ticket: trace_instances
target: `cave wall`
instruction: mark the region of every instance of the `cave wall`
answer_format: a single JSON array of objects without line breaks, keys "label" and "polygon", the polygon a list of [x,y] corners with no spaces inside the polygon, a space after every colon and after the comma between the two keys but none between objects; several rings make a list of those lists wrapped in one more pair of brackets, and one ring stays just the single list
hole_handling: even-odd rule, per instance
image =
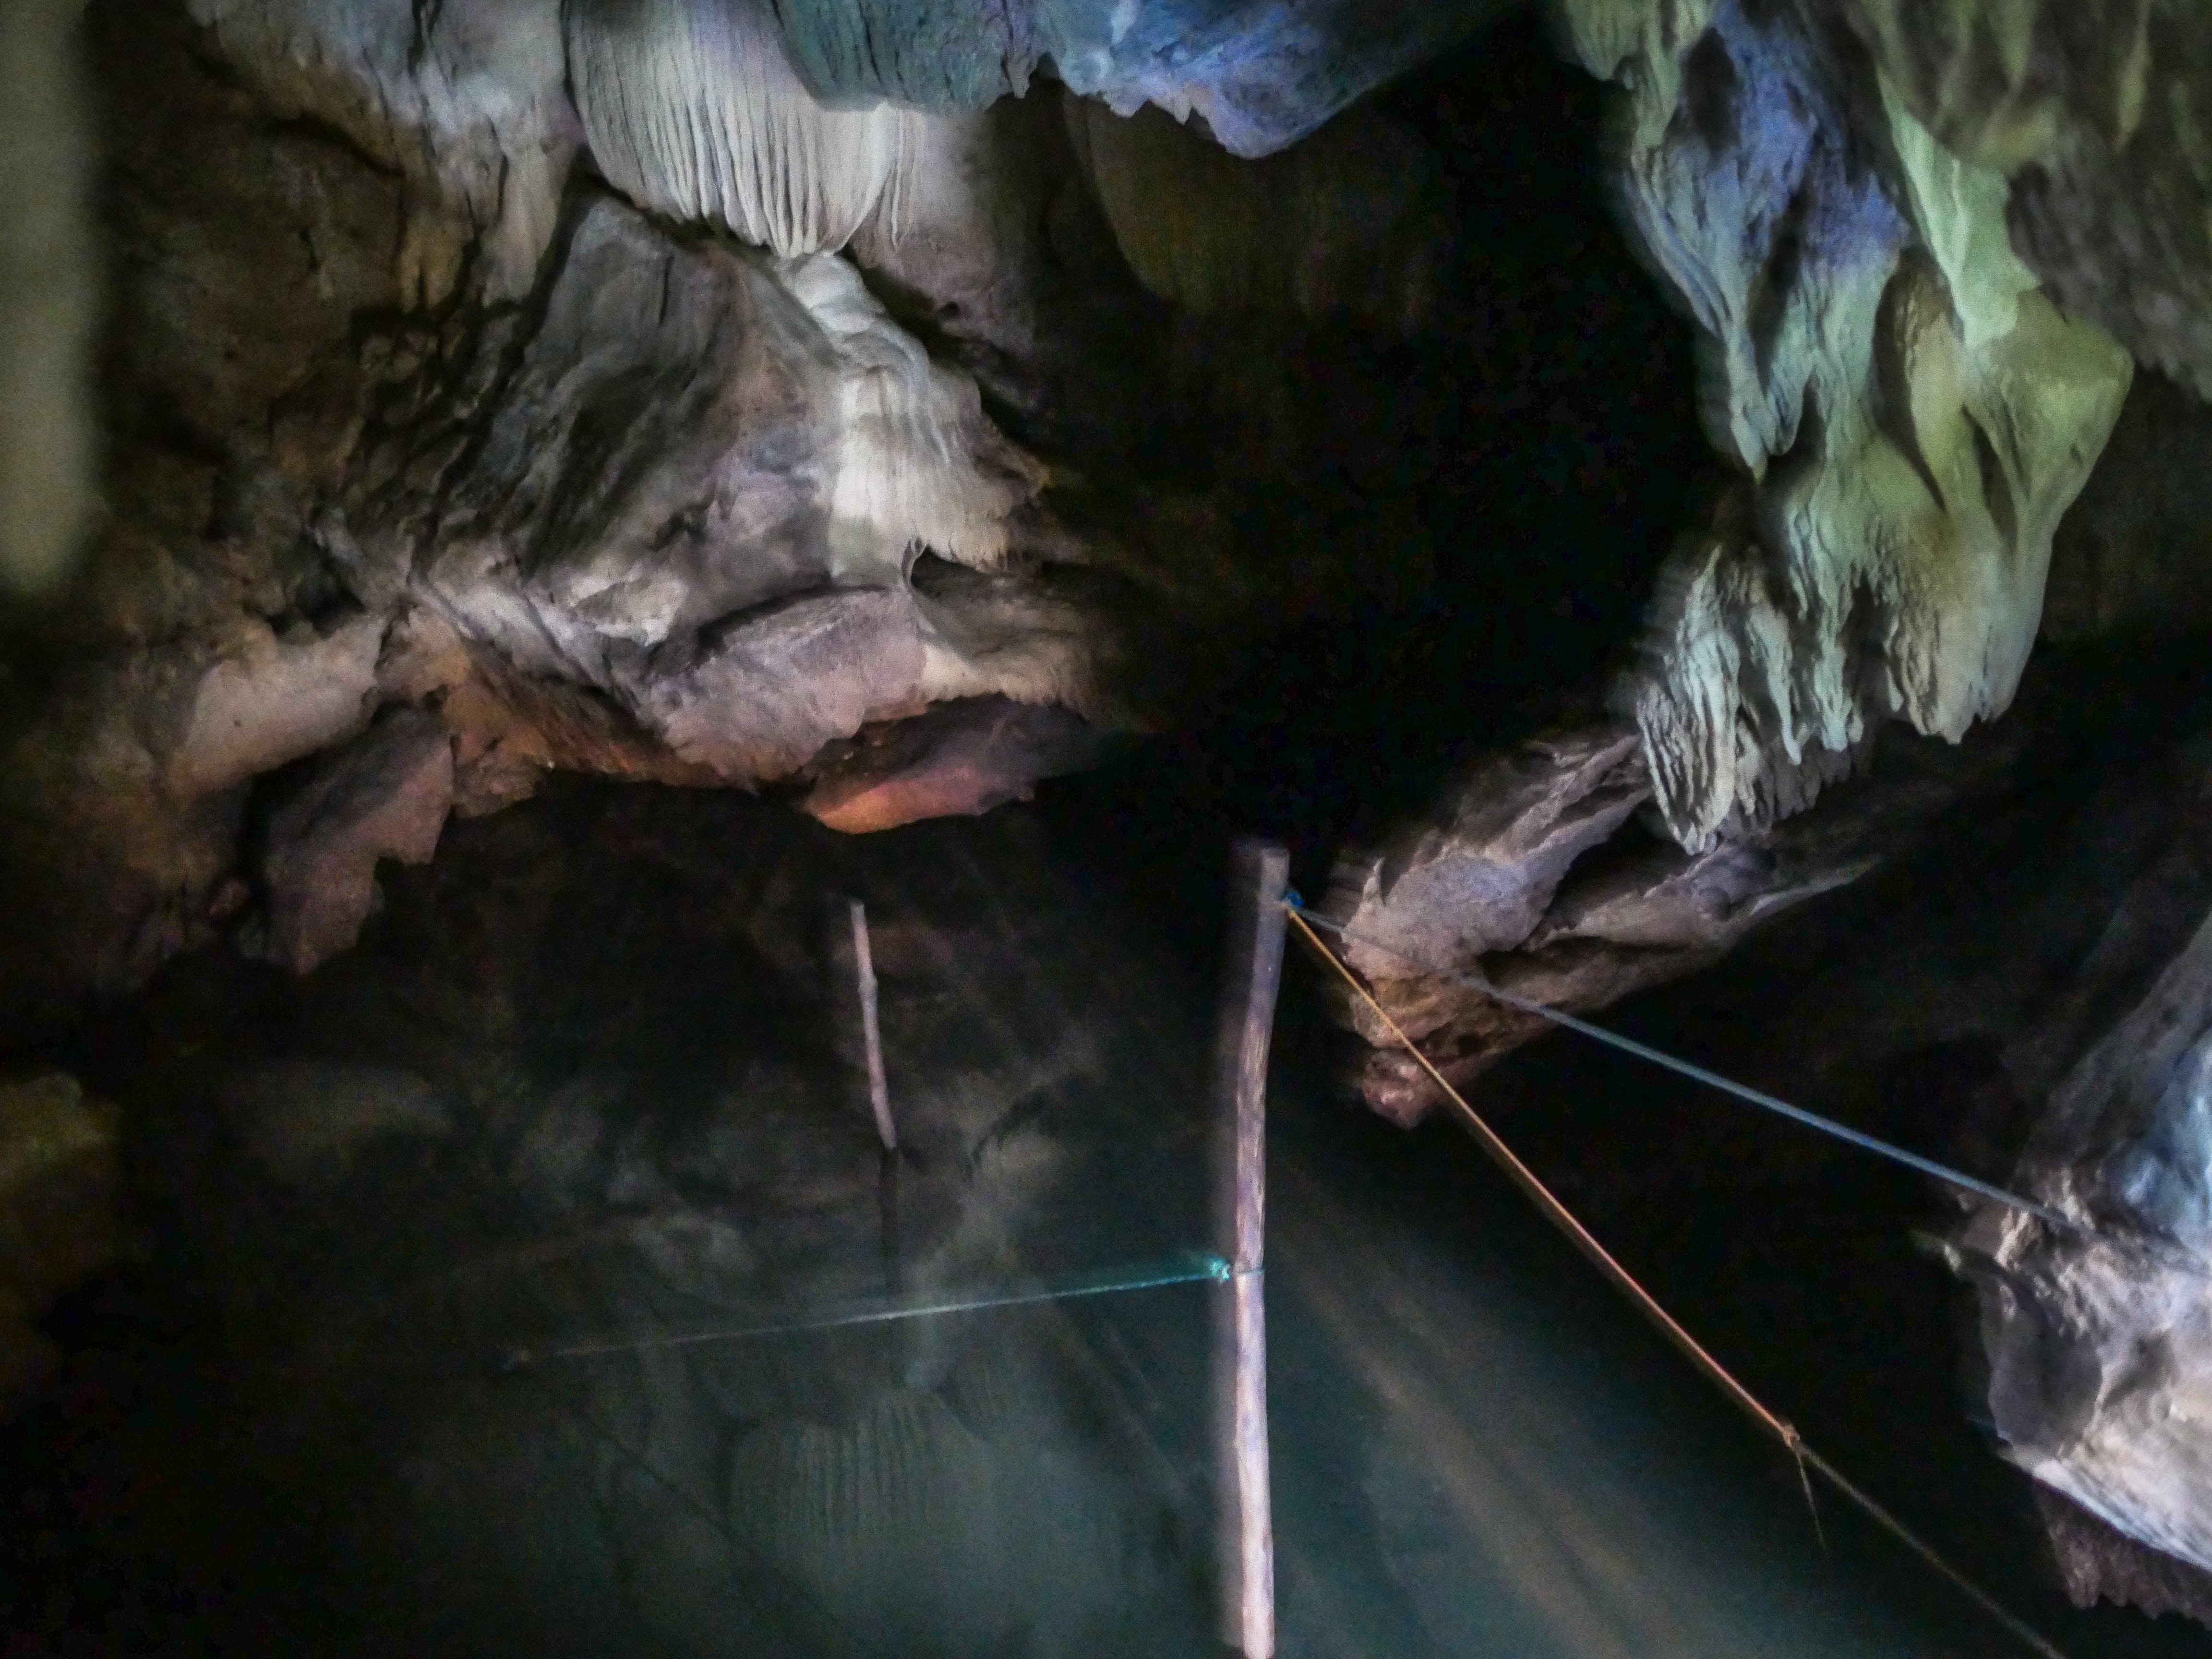
[{"label": "cave wall", "polygon": [[[520,799],[555,767],[697,785],[783,784],[848,828],[988,807],[1189,708],[1257,632],[1405,576],[1352,545],[1358,514],[1402,526],[1404,484],[1345,491],[1313,459],[1353,428],[1237,378],[1249,355],[1298,362],[1318,340],[1417,333],[1438,310],[1430,278],[1453,234],[1421,142],[1379,116],[1292,152],[1298,276],[1273,276],[1277,175],[1168,125],[1170,170],[1199,149],[1216,167],[1197,199],[1243,227],[1203,299],[1162,279],[1130,201],[1123,127],[1049,85],[979,112],[823,101],[765,9],[286,7],[210,3],[151,17],[91,9],[114,291],[101,391],[108,432],[104,508],[70,592],[23,629],[24,696],[10,708],[7,872],[22,929],[6,973],[9,1006],[137,983],[158,961],[225,930],[304,970],[350,938],[380,858],[428,856],[443,817]],[[1358,88],[1336,79],[1298,82],[1272,109],[1285,142]],[[1399,170],[1410,181],[1382,212],[1399,258],[1370,281],[1361,191]],[[413,711],[427,711],[453,744],[450,769],[411,765]],[[1434,15],[1357,73],[1373,76],[1443,37]],[[1396,414],[1370,391],[1362,445],[1388,452]],[[414,813],[380,814],[375,795],[404,777]],[[1243,73],[1221,58],[1185,63],[1188,77]]]}]

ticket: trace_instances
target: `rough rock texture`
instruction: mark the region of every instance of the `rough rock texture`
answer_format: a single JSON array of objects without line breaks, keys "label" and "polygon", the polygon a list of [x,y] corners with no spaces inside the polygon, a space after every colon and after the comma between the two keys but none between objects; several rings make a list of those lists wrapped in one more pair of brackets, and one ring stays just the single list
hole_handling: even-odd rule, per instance
[{"label": "rough rock texture", "polygon": [[[791,259],[659,218],[571,173],[582,129],[565,116],[562,37],[537,38],[532,8],[448,8],[412,14],[210,5],[206,32],[177,13],[94,7],[85,26],[100,61],[118,289],[111,358],[108,507],[70,605],[41,620],[4,722],[5,871],[20,927],[0,947],[0,1003],[16,1009],[40,994],[124,987],[227,922],[240,884],[242,826],[256,779],[359,734],[381,705],[433,707],[456,738],[455,807],[475,813],[523,796],[554,766],[697,785],[793,777],[824,746],[943,702],[1000,697],[1068,711],[1054,741],[997,746],[994,780],[944,797],[961,805],[1027,788],[1011,763],[1060,768],[1083,728],[1144,726],[1204,681],[1194,642],[1245,629],[1281,585],[1237,567],[1227,517],[1196,497],[1127,477],[1065,482],[1001,432],[962,355],[977,354],[1031,418],[1052,406],[1059,357],[1100,354],[1136,289],[1109,249],[1073,301],[1048,288],[1045,238],[1095,222],[1051,90],[1040,111],[933,119],[901,224],[872,219],[861,240],[903,325],[848,260],[811,251]],[[1126,432],[1146,392],[1139,374],[1085,418]],[[866,821],[937,794],[878,794]]]},{"label": "rough rock texture", "polygon": [[786,256],[840,248],[882,204],[895,222],[937,118],[1024,92],[1042,58],[1075,93],[1099,95],[1123,115],[1152,100],[1181,120],[1195,115],[1234,154],[1255,156],[1291,145],[1367,89],[1455,45],[1500,9],[1492,0],[1391,6],[1384,15],[1336,0],[1207,9],[1187,4],[921,7],[882,0],[774,5],[769,0],[596,0],[564,8],[551,0],[475,0],[426,9],[396,0],[193,0],[193,15],[213,26],[265,97],[331,123],[405,180],[413,204],[404,265],[409,292],[433,302],[453,290],[474,241],[481,236],[493,295],[518,298],[551,237],[563,177],[580,143],[587,141],[609,179],[644,204],[720,223]]},{"label": "rough rock texture", "polygon": [[[1439,284],[1466,243],[1451,212],[1448,125],[1369,106],[1267,161],[1240,161],[1159,112],[1130,123],[1048,82],[981,112],[826,101],[791,9],[335,5],[209,0],[150,12],[101,3],[85,14],[107,154],[115,319],[108,355],[106,507],[70,604],[36,621],[0,734],[0,869],[23,927],[0,939],[0,1010],[135,985],[164,959],[240,925],[283,935],[262,830],[283,803],[279,770],[352,741],[395,705],[432,713],[453,738],[453,810],[472,816],[522,798],[558,769],[689,785],[781,785],[832,823],[880,828],[921,812],[978,811],[1198,706],[1256,639],[1330,606],[1405,605],[1429,579],[1450,422],[1488,319]],[[1368,19],[1349,56],[1322,38],[1351,21],[1326,7],[1190,20],[1161,7],[1122,20],[1128,62],[1176,63],[1186,82],[1287,70],[1286,40],[1329,73],[1283,82],[1269,108],[1284,139],[1479,15]]]},{"label": "rough rock texture", "polygon": [[[2122,413],[2130,365],[2113,339],[2188,383],[2201,322],[2204,185],[2192,113],[2212,80],[2185,9],[1805,0],[1775,5],[1570,0],[1557,9],[1564,40],[1589,70],[1621,85],[1621,196],[1646,251],[1703,331],[1708,432],[1741,477],[1662,577],[1641,662],[1614,698],[1634,718],[1640,757],[1619,748],[1624,727],[1590,727],[1557,745],[1478,764],[1421,828],[1341,873],[1340,913],[1442,964],[1486,967],[1529,994],[1587,1006],[1706,961],[1799,884],[1847,879],[1883,832],[1839,830],[1832,871],[1747,873],[1770,854],[1771,830],[1856,767],[1890,716],[1951,741],[2008,706],[2040,624],[2058,640],[2189,629],[2207,613],[2197,496],[2212,449],[2201,404],[2168,380],[2145,376]],[[1528,1023],[1376,957],[1369,963],[1395,1007],[1468,1075]],[[1364,1082],[1369,1097],[1398,1115],[1418,1115],[1435,1091],[1412,1067],[1378,1054]],[[1563,871],[1572,860],[1615,870],[1602,901],[1550,920]],[[1648,796],[1651,819],[1689,854],[1654,850],[1628,817]],[[2118,420],[2112,463],[2062,525]],[[1634,891],[1646,866],[1662,886]]]},{"label": "rough rock texture", "polygon": [[1024,705],[1000,696],[942,703],[922,715],[863,730],[849,745],[830,745],[810,769],[815,781],[802,804],[804,811],[835,829],[855,834],[935,817],[975,814],[1030,794],[1035,781],[1086,769],[1102,757],[1107,745],[1101,732],[1059,707]]},{"label": "rough rock texture", "polygon": [[2173,1612],[2212,1626],[2212,1574],[2144,1546],[2048,1487],[2037,1488],[2037,1499],[2067,1594],[2077,1607],[2088,1607],[2103,1600],[2133,1607],[2153,1617]]},{"label": "rough rock texture", "polygon": [[376,866],[384,858],[420,865],[431,858],[453,801],[453,742],[437,720],[414,709],[400,709],[354,744],[319,759],[270,819],[261,866],[268,890],[264,950],[270,958],[302,974],[353,944],[377,901]]},{"label": "rough rock texture", "polygon": [[[869,297],[851,265],[823,255],[781,268],[736,247],[675,240],[632,210],[604,197],[584,204],[536,313],[462,342],[450,360],[429,340],[414,381],[396,392],[402,415],[371,437],[340,499],[318,519],[314,531],[363,603],[383,611],[416,606],[532,681],[604,698],[665,757],[665,776],[742,785],[790,774],[830,741],[944,697],[995,694],[1100,709],[1108,700],[1091,665],[1098,620],[1063,598],[1051,579],[1008,570],[1017,513],[1035,500],[1042,473],[984,418],[973,381],[937,365]],[[994,572],[970,584],[912,580],[921,550]],[[483,392],[453,401],[443,390],[455,381]]]},{"label": "rough rock texture", "polygon": [[565,17],[571,81],[592,155],[610,182],[632,199],[677,218],[720,222],[742,239],[787,258],[841,248],[879,210],[895,237],[904,196],[923,156],[927,116],[885,102],[850,108],[824,107],[804,86],[785,52],[769,6],[744,3],[705,7],[678,0],[570,6]]},{"label": "rough rock texture", "polygon": [[1895,714],[1948,739],[2007,707],[2035,635],[2052,532],[2100,450],[2129,384],[2127,356],[2100,331],[2059,311],[2009,247],[2003,175],[1947,152],[1865,60],[1802,5],[1583,3],[1565,6],[1569,40],[1586,67],[1629,87],[1623,189],[1629,212],[1653,258],[1707,334],[1707,421],[1715,443],[1747,476],[1709,529],[1686,544],[1663,586],[1633,697],[1661,811],[1685,846],[1707,848],[1735,824],[1766,824],[1802,807],[1875,722]]},{"label": "rough rock texture", "polygon": [[517,300],[531,288],[538,263],[553,237],[565,179],[581,140],[579,121],[562,86],[568,72],[557,7],[538,0],[470,0],[462,5],[419,8],[390,0],[190,0],[192,18],[211,27],[227,62],[282,114],[327,124],[401,183],[404,221],[395,272],[402,298],[430,306],[448,299],[479,257],[488,297]]},{"label": "rough rock texture", "polygon": [[2212,222],[2204,206],[2212,191],[2212,155],[2203,138],[2212,101],[2212,37],[2197,7],[2144,0],[1996,2],[1993,0],[1852,0],[1837,7],[1920,120],[1954,154],[2010,175],[2013,185],[2008,219],[2015,247],[2065,306],[2106,329],[2138,357],[2205,396],[2212,396]]},{"label": "rough rock texture", "polygon": [[817,91],[834,98],[884,95],[927,108],[975,107],[1009,91],[1019,93],[1045,58],[1073,92],[1097,97],[1124,116],[1150,100],[1181,120],[1195,115],[1231,153],[1250,157],[1286,147],[1372,86],[1437,55],[1504,9],[1498,0],[1457,0],[1437,5],[1397,0],[1377,5],[1328,0],[1197,6],[1186,0],[1137,0],[1137,3],[1010,4],[970,0],[947,6],[921,0],[779,0],[776,8],[799,70]]},{"label": "rough rock texture", "polygon": [[[2212,1278],[2212,922],[2205,922],[2052,1091],[2014,1178],[2022,1188],[2074,1218],[2087,1234],[2067,1235],[2015,1212],[1984,1208],[1959,1238],[1960,1259],[1980,1291],[1991,1418],[2009,1456],[2040,1480],[2125,1534],[2203,1570],[2212,1562],[2212,1303],[2205,1291]],[[2109,996],[2135,942],[2116,927],[2101,988]]]},{"label": "rough rock texture", "polygon": [[[1568,1009],[1594,1009],[1711,965],[1759,924],[1799,902],[1855,880],[1911,847],[1916,831],[1940,812],[1998,784],[2018,756],[2018,731],[1960,750],[1925,740],[1891,738],[1868,769],[1813,813],[1692,854],[1644,826],[1655,794],[1635,732],[1625,723],[1579,720],[1477,764],[1425,824],[1406,828],[1380,850],[1347,857],[1334,874],[1328,911],[1371,943],[1346,941],[1344,952],[1405,1032],[1458,1085],[1549,1027],[1422,967],[1483,977],[1522,997]],[[1443,1101],[1441,1092],[1363,1002],[1342,1002],[1346,1020],[1370,1045],[1358,1084],[1369,1104],[1395,1121],[1411,1125]]]},{"label": "rough rock texture", "polygon": [[245,773],[283,763],[361,727],[384,622],[362,616],[300,538],[305,501],[361,384],[354,331],[362,319],[392,315],[401,299],[392,258],[405,223],[402,187],[316,128],[275,122],[251,94],[208,69],[178,13],[93,7],[83,24],[103,71],[93,83],[111,175],[107,200],[115,258],[108,360],[106,507],[76,583],[10,653],[11,696],[0,707],[0,873],[13,926],[0,941],[0,1004],[13,1006],[43,991],[132,983],[163,958],[213,933],[207,902],[237,860]]}]

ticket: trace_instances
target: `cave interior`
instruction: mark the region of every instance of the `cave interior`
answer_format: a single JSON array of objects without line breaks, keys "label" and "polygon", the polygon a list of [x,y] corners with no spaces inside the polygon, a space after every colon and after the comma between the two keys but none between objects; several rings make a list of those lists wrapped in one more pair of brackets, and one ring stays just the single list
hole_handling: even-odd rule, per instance
[{"label": "cave interior", "polygon": [[[2050,1651],[2150,1659],[2212,1651],[2212,30],[2152,0],[1115,0],[26,1],[0,15],[0,152],[23,196],[0,288],[0,1395],[9,1653],[1076,1656],[1221,1652],[1212,1308],[1217,1013],[1239,842],[1277,842],[1371,1003],[1291,940],[1269,1079],[1269,1371],[1278,1650],[1304,1656],[1975,1656],[2033,1648],[1754,1431],[1547,1228],[1454,1116],[1457,1091],[1705,1347]],[[1609,1027],[2063,1214],[2051,1227],[1547,1026],[1467,977]],[[896,1147],[872,1118],[867,1036],[878,1033]]]}]

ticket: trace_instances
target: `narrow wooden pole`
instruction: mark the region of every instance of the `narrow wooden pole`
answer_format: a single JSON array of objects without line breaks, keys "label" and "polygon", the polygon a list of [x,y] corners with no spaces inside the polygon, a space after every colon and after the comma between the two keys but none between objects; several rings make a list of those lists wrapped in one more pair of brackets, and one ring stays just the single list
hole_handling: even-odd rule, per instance
[{"label": "narrow wooden pole", "polygon": [[1272,1659],[1274,1649],[1273,1559],[1267,1410],[1264,1287],[1265,1100],[1269,1046],[1281,974],[1289,854],[1281,848],[1248,841],[1238,845],[1233,862],[1228,977],[1221,1010],[1217,1059],[1218,1146],[1215,1210],[1218,1252],[1235,1271],[1215,1292],[1216,1444],[1222,1638],[1248,1659]]},{"label": "narrow wooden pole", "polygon": [[863,902],[855,897],[848,902],[856,963],[871,1103],[879,1137],[885,1152],[896,1151],[896,1134],[890,1105],[880,1041],[877,981],[873,970],[868,925]]}]

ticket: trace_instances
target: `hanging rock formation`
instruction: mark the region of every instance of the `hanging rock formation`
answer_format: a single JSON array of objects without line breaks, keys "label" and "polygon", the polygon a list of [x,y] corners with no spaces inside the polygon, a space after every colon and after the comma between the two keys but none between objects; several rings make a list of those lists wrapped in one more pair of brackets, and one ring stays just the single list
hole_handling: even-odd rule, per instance
[{"label": "hanging rock formation", "polygon": [[2103,446],[2130,381],[2127,356],[2102,333],[2058,310],[2010,246],[2003,176],[1946,151],[1849,42],[1802,7],[1567,5],[1574,49],[1591,70],[1631,86],[1623,191],[1639,236],[1707,336],[1707,419],[1715,443],[1747,478],[1711,528],[1687,543],[1665,580],[1633,699],[1660,805],[1672,834],[1692,848],[1800,810],[1876,722],[1893,715],[1952,740],[2008,705],[2036,633],[2052,532]]},{"label": "hanging rock formation", "polygon": [[[2197,331],[2212,318],[2186,251],[2207,224],[2189,113],[2212,71],[2200,72],[2199,33],[2151,7],[1891,6],[1868,0],[1797,0],[1779,6],[1562,0],[1562,38],[1586,68],[1620,86],[1620,191],[1648,257],[1701,330],[1708,434],[1739,478],[1662,574],[1640,659],[1609,696],[1640,740],[1601,789],[1649,796],[1646,810],[1595,812],[1580,757],[1618,744],[1622,724],[1591,725],[1559,747],[1474,768],[1395,852],[1352,860],[1338,876],[1340,902],[1387,938],[1413,927],[1423,958],[1462,969],[1496,951],[1548,948],[1543,915],[1569,860],[1598,869],[1672,857],[1647,844],[1654,830],[1698,859],[1759,860],[1774,830],[1865,763],[1889,720],[1954,743],[2008,706],[2045,616],[2045,580],[2060,543],[2053,635],[2071,640],[2190,626],[2200,591],[2193,496],[2205,420],[2197,401],[2161,378],[2142,386],[2124,422],[2135,354],[2189,385]],[[1470,1066],[1528,1025],[1378,959],[1393,1004]],[[1544,982],[1571,1004],[1595,1006],[1674,971],[1650,955]],[[1416,1114],[1433,1097],[1426,1082],[1382,1055],[1369,1071],[1369,1098]],[[1711,899],[1694,935],[1714,950],[1736,937],[1737,895]],[[2117,422],[2122,437],[2111,476],[2061,530]],[[2105,235],[2067,236],[2102,215],[2118,216]],[[1489,848],[1493,817],[1512,845]]]},{"label": "hanging rock formation", "polygon": [[[1226,664],[1198,644],[1235,638],[1297,597],[1231,555],[1230,515],[1202,493],[1086,453],[1056,473],[987,412],[977,375],[1024,421],[1130,433],[1165,350],[1126,339],[1130,322],[1165,331],[1110,249],[1052,90],[1036,109],[931,113],[859,98],[823,102],[790,23],[761,6],[321,5],[203,0],[149,20],[95,7],[87,27],[102,72],[120,258],[108,502],[72,612],[45,622],[37,691],[9,727],[9,876],[21,890],[8,982],[21,990],[126,986],[258,902],[272,951],[303,967],[339,946],[369,884],[298,937],[279,860],[239,863],[271,811],[258,779],[357,737],[388,704],[431,710],[453,742],[453,805],[479,812],[527,795],[549,768],[747,788],[836,763],[817,808],[832,821],[878,828],[917,812],[979,810],[1096,757],[1102,732],[1152,726]],[[1300,167],[1318,275],[1261,295],[1314,308],[1352,301],[1342,206],[1371,173],[1328,152]],[[1284,143],[1442,35],[1433,15],[1349,74],[1286,88],[1249,137]],[[1129,362],[1118,405],[1067,411],[1056,382],[1110,354]],[[1182,58],[1191,85],[1261,60]],[[1157,54],[1180,23],[1153,17],[1128,50]],[[949,712],[891,742],[854,742],[935,708]]]},{"label": "hanging rock formation", "polygon": [[2202,137],[2212,94],[2212,39],[2197,7],[2126,0],[2084,6],[2051,0],[2000,5],[1987,0],[1858,0],[1838,9],[1909,108],[1949,152],[2011,179],[2008,221],[2019,253],[2067,309],[2102,326],[2136,356],[2203,396],[2212,396],[2212,227],[2203,206],[2212,189],[2212,156]]},{"label": "hanging rock formation", "polygon": [[[1470,769],[1452,799],[1420,825],[1407,825],[1381,848],[1347,859],[1339,868],[1328,908],[1358,935],[1344,950],[1395,1023],[1458,1087],[1549,1026],[1444,975],[1478,977],[1526,999],[1569,1009],[1600,1007],[1711,966],[1760,925],[1796,904],[1857,879],[1909,850],[1936,815],[2002,785],[2019,757],[2020,727],[1966,750],[1896,733],[1882,742],[1881,759],[1815,811],[1690,853],[1657,832],[1652,783],[1634,729],[1625,721],[1570,720]],[[1442,1091],[1363,1002],[1344,999],[1342,1018],[1370,1045],[1358,1084],[1369,1105],[1407,1126],[1443,1103]]]}]

